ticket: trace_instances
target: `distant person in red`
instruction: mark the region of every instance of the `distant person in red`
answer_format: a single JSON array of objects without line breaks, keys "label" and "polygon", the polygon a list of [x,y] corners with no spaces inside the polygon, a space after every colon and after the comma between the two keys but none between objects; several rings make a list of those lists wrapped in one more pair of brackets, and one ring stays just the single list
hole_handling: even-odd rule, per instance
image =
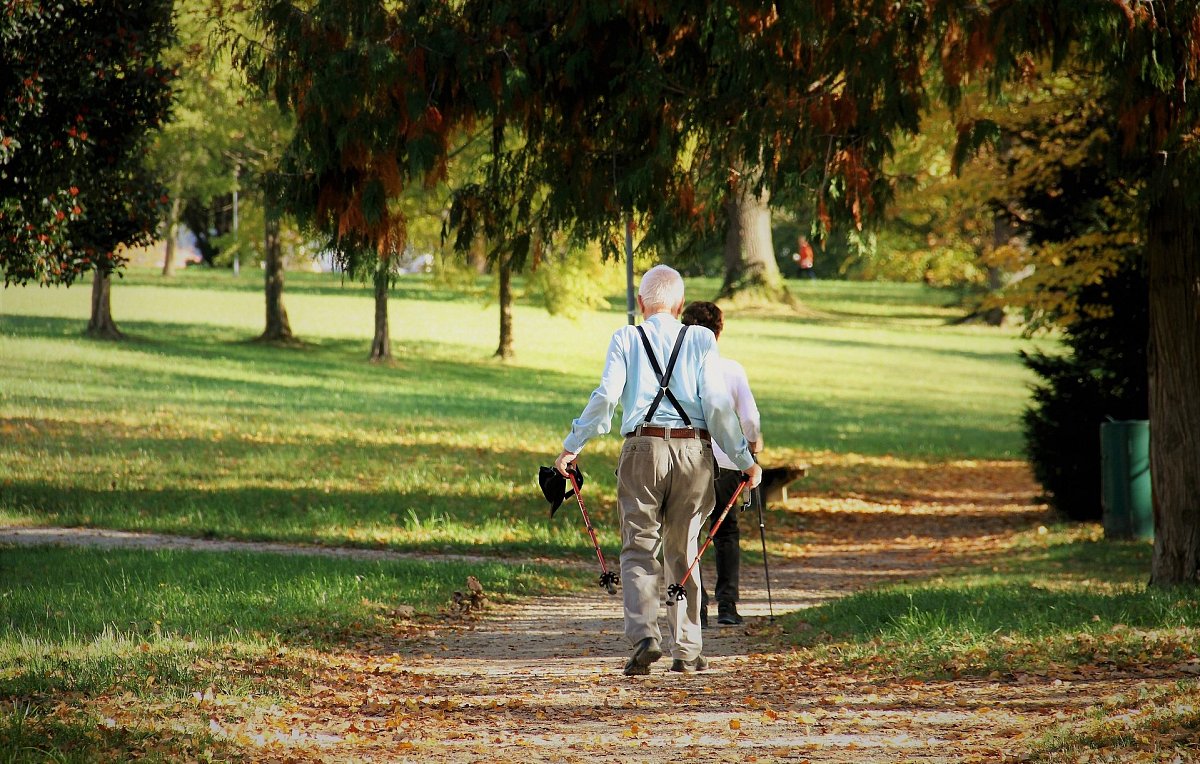
[{"label": "distant person in red", "polygon": [[798,240],[797,252],[793,253],[793,260],[797,267],[799,276],[811,279],[815,279],[814,265],[814,249],[805,236],[801,235]]}]

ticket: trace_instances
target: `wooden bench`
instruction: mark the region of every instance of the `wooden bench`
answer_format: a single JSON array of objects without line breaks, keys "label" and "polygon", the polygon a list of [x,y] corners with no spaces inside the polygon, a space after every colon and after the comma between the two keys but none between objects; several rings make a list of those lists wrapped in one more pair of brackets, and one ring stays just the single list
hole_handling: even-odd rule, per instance
[{"label": "wooden bench", "polygon": [[790,485],[808,474],[809,465],[804,464],[800,465],[788,465],[776,467],[764,467],[762,481],[760,485],[761,494],[764,502],[783,502],[788,500],[787,490]]}]

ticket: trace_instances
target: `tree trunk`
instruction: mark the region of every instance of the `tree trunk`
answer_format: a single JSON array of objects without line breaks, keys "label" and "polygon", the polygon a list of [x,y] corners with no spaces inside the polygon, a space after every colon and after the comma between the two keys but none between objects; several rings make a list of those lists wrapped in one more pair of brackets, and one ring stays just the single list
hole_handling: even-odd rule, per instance
[{"label": "tree trunk", "polygon": [[1155,535],[1151,579],[1154,585],[1200,584],[1200,220],[1186,200],[1187,190],[1196,187],[1197,179],[1190,184],[1179,178],[1179,185],[1151,204],[1147,230],[1150,299],[1149,395],[1151,473]]},{"label": "tree trunk", "polygon": [[760,171],[745,173],[725,203],[728,220],[724,251],[725,276],[718,298],[746,298],[757,300],[792,303],[792,298],[784,286],[775,256],[772,236],[769,194],[765,188],[760,194],[753,193]]},{"label": "tree trunk", "polygon": [[[988,295],[997,294],[1004,286],[1003,272],[999,267],[987,265]],[[1003,326],[1005,321],[1005,314],[1002,307],[991,307],[982,311],[981,316],[985,323],[991,326],[998,327]]]},{"label": "tree trunk", "polygon": [[164,261],[162,275],[168,277],[173,276],[175,267],[176,241],[182,208],[182,194],[179,189],[182,185],[182,173],[177,172],[172,193],[171,205],[169,209],[166,230],[166,240]]},{"label": "tree trunk", "polygon": [[[1010,245],[1019,234],[1019,230],[1010,217],[997,211],[993,216],[993,237],[991,251]],[[985,263],[987,275],[987,295],[990,297],[999,293],[1005,285],[1004,280],[1005,272],[1000,268],[987,262],[987,258],[981,252],[979,259]],[[980,316],[988,325],[1000,327],[1005,323],[1005,314],[1003,308],[997,306],[981,311]]]},{"label": "tree trunk", "polygon": [[468,263],[477,275],[483,275],[487,273],[489,266],[487,255],[487,244],[486,239],[482,236],[477,236],[472,243],[467,255]]},{"label": "tree trunk", "polygon": [[111,315],[111,275],[103,273],[97,268],[94,272],[91,306],[91,315],[86,332],[88,336],[99,339],[119,340],[125,337],[116,325]]},{"label": "tree trunk", "polygon": [[391,360],[391,353],[388,320],[388,296],[390,272],[390,261],[385,259],[378,266],[374,277],[375,295],[375,327],[369,360],[373,362],[385,362]]},{"label": "tree trunk", "polygon": [[[174,275],[174,265],[176,245],[175,238],[177,229],[176,224],[174,220],[168,221],[167,230],[167,236],[165,244],[164,264],[162,270],[162,276],[170,277]],[[176,204],[172,202],[172,208]]]},{"label": "tree trunk", "polygon": [[258,340],[265,342],[287,343],[295,341],[282,299],[284,283],[282,255],[279,239],[279,218],[268,208],[264,223],[264,269],[266,312],[266,328]]},{"label": "tree trunk", "polygon": [[498,347],[494,355],[504,360],[512,359],[513,349],[512,287],[512,263],[511,256],[501,256],[498,265],[499,291],[499,342]]}]

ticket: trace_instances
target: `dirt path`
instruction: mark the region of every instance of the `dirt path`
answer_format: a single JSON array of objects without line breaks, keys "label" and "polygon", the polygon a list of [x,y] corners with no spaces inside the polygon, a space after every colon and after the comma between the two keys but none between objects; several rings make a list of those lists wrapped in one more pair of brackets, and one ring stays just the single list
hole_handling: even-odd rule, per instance
[{"label": "dirt path", "polygon": [[[1132,688],[1128,681],[1090,682],[1032,677],[1003,681],[932,681],[872,679],[797,663],[770,624],[762,567],[743,565],[743,627],[713,627],[703,633],[712,670],[694,675],[671,674],[665,657],[648,677],[627,678],[619,672],[629,648],[622,635],[620,600],[598,588],[570,597],[547,597],[512,605],[492,605],[476,620],[447,620],[430,628],[396,632],[414,636],[349,644],[335,654],[313,654],[312,686],[305,696],[244,718],[212,712],[212,731],[255,749],[255,760],[475,762],[787,761],[796,762],[1014,762],[1023,740],[1052,721],[1080,712],[1102,693]],[[776,613],[809,607],[860,588],[917,577],[998,551],[1007,536],[1045,521],[1045,510],[1032,502],[1033,486],[1018,468],[1006,478],[982,485],[968,481],[939,495],[899,496],[883,499],[799,497],[773,516],[772,588]],[[397,553],[225,542],[78,530],[0,528],[0,543],[54,543],[307,553],[397,557]]]},{"label": "dirt path", "polygon": [[0,545],[59,545],[106,549],[172,550],[211,552],[239,552],[308,555],[347,559],[370,560],[455,560],[465,562],[505,562],[515,564],[565,565],[582,567],[583,563],[567,562],[542,558],[497,558],[492,556],[448,553],[417,552],[309,545],[277,542],[221,540],[163,534],[91,528],[63,527],[30,527],[0,526]]}]

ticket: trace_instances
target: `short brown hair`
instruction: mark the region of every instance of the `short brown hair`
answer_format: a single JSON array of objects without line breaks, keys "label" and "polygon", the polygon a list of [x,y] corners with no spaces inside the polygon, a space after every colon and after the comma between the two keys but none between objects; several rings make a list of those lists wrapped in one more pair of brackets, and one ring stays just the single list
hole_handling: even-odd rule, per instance
[{"label": "short brown hair", "polygon": [[687,305],[681,316],[682,323],[686,325],[698,325],[710,329],[714,335],[719,336],[723,328],[723,313],[715,303],[703,301],[696,301]]}]

